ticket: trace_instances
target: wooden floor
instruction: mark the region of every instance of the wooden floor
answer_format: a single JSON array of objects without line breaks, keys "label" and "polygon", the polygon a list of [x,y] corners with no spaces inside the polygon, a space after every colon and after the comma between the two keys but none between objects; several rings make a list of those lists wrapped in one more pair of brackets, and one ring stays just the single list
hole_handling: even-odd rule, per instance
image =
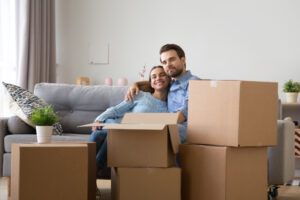
[{"label": "wooden floor", "polygon": [[[281,186],[278,191],[279,196],[275,199],[278,200],[300,200],[300,186]],[[97,183],[98,188],[100,188],[102,193],[101,194],[103,195],[101,200],[108,200],[110,199],[110,195],[108,194],[110,186],[110,181],[108,180],[98,180]],[[8,188],[9,178],[5,177],[1,177],[0,180],[0,200],[8,200]]]},{"label": "wooden floor", "polygon": [[278,200],[300,200],[300,186],[281,186],[278,190],[278,194],[279,194],[277,198],[275,199]]},{"label": "wooden floor", "polygon": [[8,195],[8,184],[9,180],[8,182],[9,179],[6,177],[0,177],[0,200],[7,200],[8,198],[7,199]]}]

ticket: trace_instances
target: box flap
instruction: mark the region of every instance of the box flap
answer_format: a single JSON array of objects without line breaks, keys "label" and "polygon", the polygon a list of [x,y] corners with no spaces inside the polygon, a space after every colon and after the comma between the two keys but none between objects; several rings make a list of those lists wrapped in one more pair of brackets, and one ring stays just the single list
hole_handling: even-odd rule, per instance
[{"label": "box flap", "polygon": [[177,124],[178,118],[178,113],[126,113],[122,120],[121,124],[136,124],[140,123],[147,124]]},{"label": "box flap", "polygon": [[84,124],[86,125],[81,125],[77,126],[78,128],[85,127],[89,127],[98,126],[102,126],[106,125],[106,123],[102,123],[94,122],[95,123]]},{"label": "box flap", "polygon": [[164,124],[144,124],[140,123],[138,124],[105,124],[103,128],[104,129],[110,129],[127,130],[162,130],[164,129],[166,125]]},{"label": "box flap", "polygon": [[181,143],[181,142],[178,129],[177,125],[170,125],[168,126],[169,130],[170,137],[172,149],[174,153],[175,154],[179,152],[179,146]]},{"label": "box flap", "polygon": [[28,148],[31,147],[35,148],[56,147],[65,147],[63,148],[72,147],[87,147],[87,143],[79,143],[73,142],[75,143],[67,142],[59,142],[53,141],[50,143],[44,143],[42,144],[34,142],[35,143],[21,143],[19,146],[19,148],[24,148],[24,147]]}]

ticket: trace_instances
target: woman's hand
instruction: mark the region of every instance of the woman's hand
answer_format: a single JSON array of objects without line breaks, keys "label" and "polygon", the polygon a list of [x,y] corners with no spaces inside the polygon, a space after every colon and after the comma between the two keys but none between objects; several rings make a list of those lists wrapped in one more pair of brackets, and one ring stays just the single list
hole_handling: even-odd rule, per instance
[{"label": "woman's hand", "polygon": [[133,101],[135,100],[134,95],[140,94],[139,93],[139,88],[137,84],[138,83],[133,83],[129,89],[128,90],[125,96],[125,100],[128,101]]},{"label": "woman's hand", "polygon": [[177,123],[181,124],[182,123],[186,121],[186,118],[185,117],[180,110],[176,112],[178,113],[178,119]]},{"label": "woman's hand", "polygon": [[[102,126],[93,126],[92,129],[92,131],[101,130],[102,128]],[[99,124],[104,122],[98,121],[94,122],[96,123],[100,123]]]}]

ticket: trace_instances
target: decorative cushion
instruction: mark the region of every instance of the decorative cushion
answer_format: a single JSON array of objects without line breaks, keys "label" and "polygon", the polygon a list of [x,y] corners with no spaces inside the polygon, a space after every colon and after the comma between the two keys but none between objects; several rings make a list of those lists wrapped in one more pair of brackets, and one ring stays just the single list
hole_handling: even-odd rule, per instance
[{"label": "decorative cushion", "polygon": [[[4,91],[6,94],[9,105],[10,110],[24,121],[24,122],[33,127],[35,127],[35,126],[29,119],[29,117],[35,109],[47,107],[49,105],[42,99],[41,99],[25,89],[15,85],[2,82],[2,83],[4,87]],[[61,124],[58,122],[53,125],[54,129],[54,130],[53,134],[57,134],[61,135],[63,130]]]}]

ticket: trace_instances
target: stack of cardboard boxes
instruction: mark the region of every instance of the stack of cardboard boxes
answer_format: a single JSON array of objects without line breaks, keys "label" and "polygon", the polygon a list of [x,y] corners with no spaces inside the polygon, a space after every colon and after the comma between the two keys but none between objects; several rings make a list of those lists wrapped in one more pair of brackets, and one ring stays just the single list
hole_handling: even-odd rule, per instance
[{"label": "stack of cardboard boxes", "polygon": [[263,200],[267,199],[267,146],[274,146],[277,142],[277,104],[278,94],[277,83],[263,82],[237,81],[207,81],[190,81],[189,94],[188,135],[187,140],[187,144],[180,145],[179,152],[180,167],[182,168],[182,199],[187,200]]},{"label": "stack of cardboard boxes", "polygon": [[164,114],[157,114],[127,113],[124,117],[121,124],[107,124],[103,127],[108,129],[108,166],[112,168],[112,199],[115,200],[166,200],[181,200],[181,169],[176,167],[176,155],[180,141],[177,128],[177,115],[168,113]]}]

